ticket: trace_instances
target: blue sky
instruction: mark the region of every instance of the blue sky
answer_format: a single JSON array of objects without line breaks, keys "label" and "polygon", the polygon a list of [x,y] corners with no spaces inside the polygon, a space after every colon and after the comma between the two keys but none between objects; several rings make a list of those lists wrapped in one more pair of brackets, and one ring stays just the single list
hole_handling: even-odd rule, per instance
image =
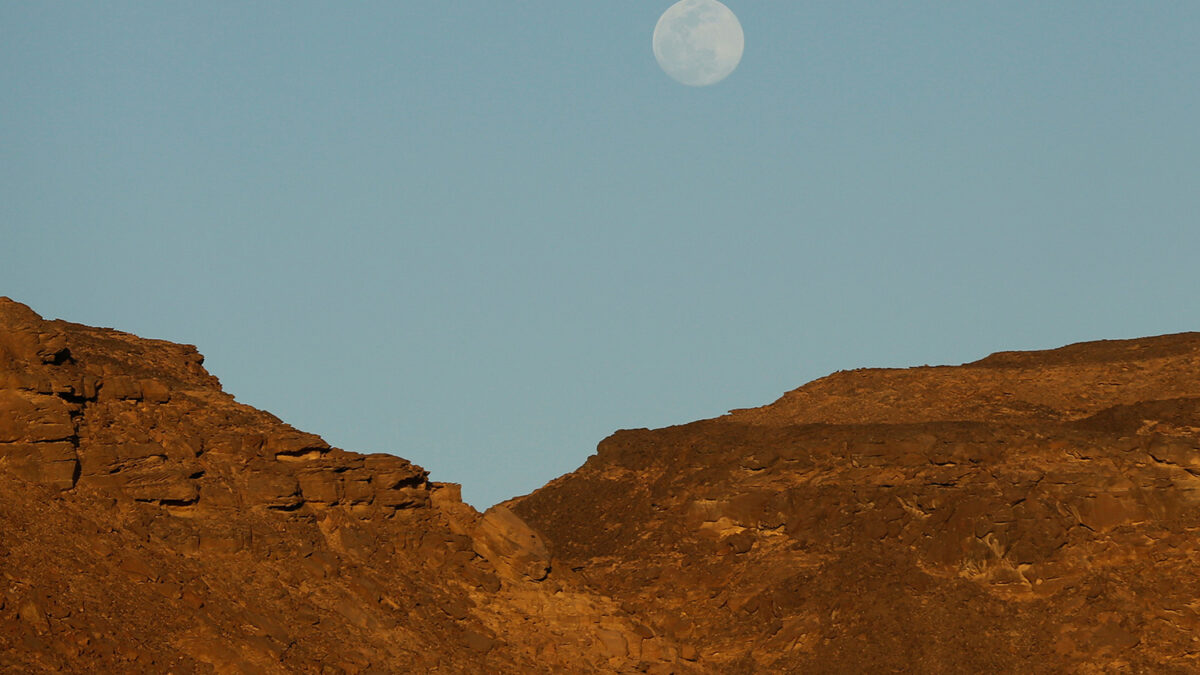
[{"label": "blue sky", "polygon": [[432,471],[434,480],[462,482],[466,499],[479,507],[531,490],[584,462],[598,441],[618,428],[671,425],[765,403],[806,381],[843,368],[964,362],[996,351],[1200,328],[1196,259],[1200,246],[1200,4],[1189,2],[728,2],[746,31],[746,52],[738,71],[713,88],[684,88],[658,70],[649,36],[669,1],[448,3],[0,3],[0,291],[50,316],[198,345],[229,392],[345,449],[402,454]]}]

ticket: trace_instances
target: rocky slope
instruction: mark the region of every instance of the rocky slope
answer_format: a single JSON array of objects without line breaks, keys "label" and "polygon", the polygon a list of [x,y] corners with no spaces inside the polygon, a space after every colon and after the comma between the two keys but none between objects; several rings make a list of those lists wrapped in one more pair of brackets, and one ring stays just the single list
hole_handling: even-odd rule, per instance
[{"label": "rocky slope", "polygon": [[612,596],[656,633],[700,648],[700,662],[710,672],[1105,672],[1200,672],[1200,333],[1146,339],[1089,343],[1043,352],[997,354],[967,366],[840,372],[789,393],[772,405],[669,429],[622,431],[603,442],[584,467],[509,505],[551,542],[552,549],[597,592]]},{"label": "rocky slope", "polygon": [[543,540],[510,511],[500,506],[481,516],[460,501],[456,486],[429,482],[425,471],[396,456],[347,453],[232,399],[205,370],[196,348],[58,321],[45,321],[25,306],[0,297],[0,672],[130,672],[181,673],[622,672],[639,667],[675,670],[680,648],[665,638],[637,659],[611,645],[637,639],[643,627],[606,596],[593,593],[567,573],[555,575]]},{"label": "rocky slope", "polygon": [[1003,353],[966,366],[841,372],[811,383],[764,407],[668,429],[618,431],[579,470],[482,515],[462,503],[452,484],[430,482],[425,471],[398,457],[341,451],[223,393],[194,348],[39,317],[24,305],[0,298],[0,672],[375,673],[1184,672],[1200,671],[1200,334],[1082,344],[1045,352]]}]

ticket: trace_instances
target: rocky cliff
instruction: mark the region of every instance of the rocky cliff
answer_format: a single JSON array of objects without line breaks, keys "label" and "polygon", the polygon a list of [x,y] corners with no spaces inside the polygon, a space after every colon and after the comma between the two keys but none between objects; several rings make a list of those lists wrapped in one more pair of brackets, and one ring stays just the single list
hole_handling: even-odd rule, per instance
[{"label": "rocky cliff", "polygon": [[425,471],[396,456],[349,453],[234,400],[205,369],[196,348],[58,321],[46,321],[22,305],[3,297],[0,301],[0,672],[292,673],[525,672],[620,672],[639,665],[674,670],[680,649],[663,639],[658,653],[633,657],[610,646],[645,629],[607,596],[595,594],[567,573],[555,573],[544,541],[504,506],[480,515],[459,499],[457,486],[429,482]]},{"label": "rocky cliff", "polygon": [[1129,672],[1200,672],[1200,333],[1134,340],[1087,343],[1044,352],[997,354],[966,366],[841,372],[813,382],[764,407],[669,429],[622,431],[603,442],[584,467],[509,505],[551,541],[553,550],[595,590],[610,595],[657,633],[700,648],[700,661],[710,672],[926,672],[930,673]]},{"label": "rocky cliff", "polygon": [[1196,334],[1082,344],[1045,352],[1003,353],[966,366],[841,372],[811,383],[766,406],[678,427],[617,432],[577,471],[482,515],[462,503],[453,484],[430,482],[425,471],[398,457],[345,452],[232,399],[206,370],[195,348],[40,317],[24,305],[0,298],[0,670],[7,672],[374,673],[1195,672],[1200,669],[1200,341]]}]

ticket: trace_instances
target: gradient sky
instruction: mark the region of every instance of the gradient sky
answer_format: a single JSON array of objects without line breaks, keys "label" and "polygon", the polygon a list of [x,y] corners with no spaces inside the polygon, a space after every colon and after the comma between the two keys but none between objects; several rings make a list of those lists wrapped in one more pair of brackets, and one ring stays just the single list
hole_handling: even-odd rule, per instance
[{"label": "gradient sky", "polygon": [[838,369],[968,362],[1000,349],[1047,348],[1078,341],[1200,329],[1200,2],[726,2],[744,24],[747,52],[737,72],[715,87],[689,89],[661,73],[651,52],[650,33],[671,0],[326,3],[0,2],[0,290],[45,315],[198,345],[227,391],[347,450],[397,453],[431,470],[433,480],[462,482],[466,499],[479,507],[531,490],[580,464],[614,429],[682,423],[772,401],[787,390]]}]

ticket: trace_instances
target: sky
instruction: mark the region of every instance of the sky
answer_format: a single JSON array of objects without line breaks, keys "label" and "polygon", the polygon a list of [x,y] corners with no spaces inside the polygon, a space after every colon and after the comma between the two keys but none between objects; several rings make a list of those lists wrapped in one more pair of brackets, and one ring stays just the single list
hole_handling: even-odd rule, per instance
[{"label": "sky", "polygon": [[396,453],[430,470],[432,480],[462,483],[464,498],[478,508],[527,492],[579,466],[615,429],[675,425],[769,402],[810,380],[841,369],[963,363],[995,352],[1200,329],[1200,2],[726,2],[743,24],[746,47],[739,69],[716,86],[686,88],[658,69],[649,38],[668,1],[380,2],[0,2],[0,292],[53,317],[197,345],[228,392],[346,450]]}]

